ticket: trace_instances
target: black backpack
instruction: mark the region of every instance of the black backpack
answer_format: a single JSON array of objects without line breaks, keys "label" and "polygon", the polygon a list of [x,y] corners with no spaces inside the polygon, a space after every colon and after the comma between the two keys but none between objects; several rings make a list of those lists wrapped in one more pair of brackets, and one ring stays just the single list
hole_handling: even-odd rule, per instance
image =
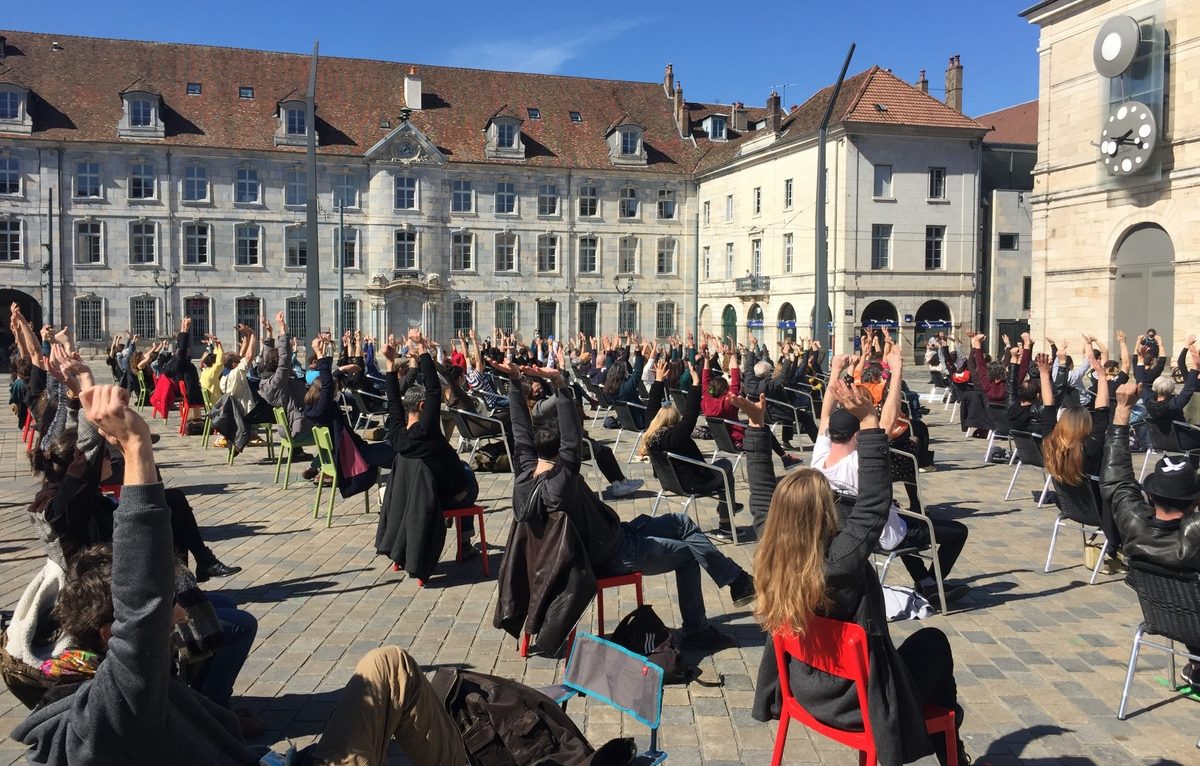
[{"label": "black backpack", "polygon": [[699,670],[687,666],[680,651],[675,644],[671,632],[654,611],[650,604],[637,607],[623,618],[608,638],[613,642],[634,653],[643,656],[664,669],[664,684],[685,684],[699,676]]}]

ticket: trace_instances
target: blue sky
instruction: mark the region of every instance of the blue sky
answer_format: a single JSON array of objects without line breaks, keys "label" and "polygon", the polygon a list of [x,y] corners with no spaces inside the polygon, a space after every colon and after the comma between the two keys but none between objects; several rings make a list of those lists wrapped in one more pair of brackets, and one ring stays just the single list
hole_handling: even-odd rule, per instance
[{"label": "blue sky", "polygon": [[617,0],[540,2],[378,2],[372,0],[338,3],[292,0],[287,3],[217,0],[194,4],[174,0],[107,2],[60,1],[49,3],[8,3],[0,26],[22,30],[307,52],[318,38],[322,54],[633,80],[659,80],[667,62],[672,62],[689,100],[762,104],[773,86],[782,91],[785,108],[834,80],[849,43],[858,43],[850,73],[878,64],[913,82],[921,68],[927,69],[932,94],[940,98],[948,56],[959,53],[965,68],[965,112],[974,115],[1037,98],[1037,30],[1016,15],[1034,0],[796,0],[767,4],[740,2],[630,3]]}]

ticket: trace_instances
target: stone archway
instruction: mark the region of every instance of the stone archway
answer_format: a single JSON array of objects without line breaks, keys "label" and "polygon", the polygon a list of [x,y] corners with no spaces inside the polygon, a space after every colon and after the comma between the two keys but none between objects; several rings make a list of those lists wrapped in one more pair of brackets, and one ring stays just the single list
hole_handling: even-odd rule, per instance
[{"label": "stone archway", "polygon": [[755,303],[750,306],[747,315],[747,336],[756,338],[760,346],[764,341],[764,318],[763,310],[760,304]]},{"label": "stone archway", "polygon": [[939,332],[950,334],[953,326],[952,315],[948,306],[940,300],[930,300],[921,305],[916,314],[912,350],[914,361],[922,362],[924,358],[924,352],[928,339]]},{"label": "stone archway", "polygon": [[[41,304],[32,296],[20,290],[14,289],[0,289],[0,304],[6,311],[11,304],[15,302],[36,332],[40,329],[43,323],[43,316]],[[15,342],[15,340],[6,321],[0,328],[0,348],[5,352],[0,355],[0,371],[8,372],[9,367],[9,349]]]},{"label": "stone archway", "polygon": [[779,341],[782,342],[790,340],[795,341],[797,337],[796,324],[796,313],[794,308],[791,303],[784,302],[781,306],[778,313],[777,321]]},{"label": "stone archway", "polygon": [[737,312],[733,305],[726,305],[722,313],[721,342],[725,343],[727,338],[732,344],[736,344],[738,339],[737,326]]},{"label": "stone archway", "polygon": [[1160,353],[1166,352],[1169,357],[1173,344],[1175,256],[1175,249],[1170,235],[1158,224],[1136,224],[1122,236],[1114,252],[1115,282],[1112,297],[1113,330],[1123,330],[1132,340],[1153,326],[1160,340]]}]

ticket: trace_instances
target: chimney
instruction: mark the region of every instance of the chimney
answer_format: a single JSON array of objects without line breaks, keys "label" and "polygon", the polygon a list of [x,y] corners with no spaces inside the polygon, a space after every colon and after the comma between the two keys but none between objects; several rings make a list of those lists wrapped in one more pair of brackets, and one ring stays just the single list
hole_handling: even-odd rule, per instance
[{"label": "chimney", "polygon": [[6,55],[6,36],[0,36],[0,60],[4,59]]},{"label": "chimney", "polygon": [[673,108],[676,125],[681,136],[685,137],[690,134],[690,130],[688,111],[684,100],[681,82],[676,82],[674,87],[673,98]]},{"label": "chimney", "polygon": [[923,93],[928,94],[928,88],[929,84],[926,75],[926,70],[922,69],[916,82],[916,88]]},{"label": "chimney", "polygon": [[412,110],[422,110],[422,79],[417,73],[414,66],[410,66],[409,71],[404,80],[404,98],[406,107]]},{"label": "chimney", "polygon": [[778,133],[781,127],[782,116],[780,109],[780,96],[776,91],[772,91],[769,96],[766,104],[767,120],[767,125],[773,132]]},{"label": "chimney", "polygon": [[963,113],[963,68],[960,60],[960,56],[956,54],[950,58],[945,75],[945,101],[946,105],[958,112]]},{"label": "chimney", "polygon": [[664,91],[668,97],[672,97],[674,89],[673,87],[674,83],[673,65],[669,62],[666,66],[664,78]]},{"label": "chimney", "polygon": [[747,121],[748,114],[742,102],[736,102],[731,106],[730,128],[735,131],[741,133],[746,132],[748,128]]}]

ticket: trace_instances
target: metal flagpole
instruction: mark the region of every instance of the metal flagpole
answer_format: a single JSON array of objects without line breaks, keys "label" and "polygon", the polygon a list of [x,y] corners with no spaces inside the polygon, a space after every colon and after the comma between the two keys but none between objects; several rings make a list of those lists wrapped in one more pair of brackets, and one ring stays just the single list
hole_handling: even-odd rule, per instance
[{"label": "metal flagpole", "polygon": [[315,124],[315,94],[319,41],[314,41],[306,98],[307,159],[306,171],[307,210],[305,251],[306,255],[305,327],[308,337],[305,341],[319,333],[321,325],[320,294],[319,243],[317,195],[316,137]]},{"label": "metal flagpole", "polygon": [[337,251],[338,297],[335,321],[335,343],[340,341],[343,336],[344,304],[344,259],[345,253],[344,220],[344,204],[339,200],[339,219],[337,235]]},{"label": "metal flagpole", "polygon": [[856,46],[852,42],[832,93],[819,129],[818,138],[816,217],[815,238],[816,236],[813,336],[829,354],[833,352],[830,346],[830,335],[832,319],[829,303],[828,262],[828,239],[826,235],[826,141],[828,125]]}]

